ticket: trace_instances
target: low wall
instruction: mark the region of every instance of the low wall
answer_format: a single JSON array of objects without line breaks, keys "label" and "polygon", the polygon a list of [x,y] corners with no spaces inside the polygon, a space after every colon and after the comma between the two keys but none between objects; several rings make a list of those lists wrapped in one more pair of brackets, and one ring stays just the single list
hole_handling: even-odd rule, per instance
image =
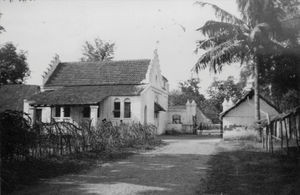
[{"label": "low wall", "polygon": [[185,124],[168,124],[167,129],[168,130],[173,130],[183,133],[193,133],[193,125]]}]

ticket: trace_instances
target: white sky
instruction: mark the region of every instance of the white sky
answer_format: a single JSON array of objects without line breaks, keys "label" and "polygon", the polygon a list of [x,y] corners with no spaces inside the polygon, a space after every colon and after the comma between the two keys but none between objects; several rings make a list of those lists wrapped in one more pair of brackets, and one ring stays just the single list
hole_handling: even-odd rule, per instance
[{"label": "white sky", "polygon": [[[3,15],[0,20],[1,25],[5,27],[6,31],[0,35],[0,44],[10,41],[17,45],[17,48],[28,51],[28,61],[32,76],[27,80],[28,84],[42,84],[42,75],[55,53],[59,54],[62,61],[79,61],[82,53],[82,45],[86,40],[91,41],[97,37],[109,41],[115,42],[116,46],[115,53],[115,60],[126,59],[133,59],[152,58],[154,48],[158,48],[162,73],[169,79],[171,89],[177,88],[179,82],[197,75],[190,71],[201,54],[195,54],[195,41],[203,37],[195,30],[202,26],[208,19],[215,19],[213,11],[208,7],[203,8],[194,4],[195,0],[96,0],[39,0],[23,2],[15,1],[11,3],[0,0],[0,11]],[[226,66],[221,75],[215,75],[207,70],[199,72],[200,84],[203,91],[207,88],[215,76],[224,80],[230,75],[237,76],[239,71],[239,65]],[[235,0],[207,0],[234,14],[238,15]]]}]

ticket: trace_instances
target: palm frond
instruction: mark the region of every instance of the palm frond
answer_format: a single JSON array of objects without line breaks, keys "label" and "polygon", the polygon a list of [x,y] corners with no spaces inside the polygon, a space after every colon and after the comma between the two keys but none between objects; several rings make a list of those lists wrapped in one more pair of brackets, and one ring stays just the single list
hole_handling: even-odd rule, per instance
[{"label": "palm frond", "polygon": [[202,55],[197,62],[194,67],[193,70],[197,72],[198,74],[199,70],[206,69],[208,65],[210,70],[210,71],[219,72],[222,70],[223,65],[227,63],[227,64],[240,61],[243,54],[245,50],[243,43],[245,41],[235,40],[229,40],[213,48]]},{"label": "palm frond", "polygon": [[196,51],[197,53],[198,49],[202,49],[206,50],[229,40],[233,40],[235,37],[235,35],[231,33],[225,32],[227,31],[224,31],[217,33],[216,36],[212,37],[209,38],[204,40],[200,40],[196,42],[197,46],[196,47]]},{"label": "palm frond", "polygon": [[219,33],[225,31],[231,34],[236,34],[240,32],[245,31],[245,29],[243,29],[243,26],[233,24],[225,22],[221,22],[217,21],[209,20],[201,27],[196,30],[199,31],[203,34],[203,35],[211,37],[214,36]]},{"label": "palm frond", "polygon": [[1,35],[2,31],[5,31],[4,27],[0,25],[0,33]]},{"label": "palm frond", "polygon": [[200,2],[198,1],[194,3],[197,4],[203,7],[207,5],[211,6],[214,9],[216,17],[220,19],[221,19],[221,21],[229,22],[230,23],[240,25],[244,25],[245,23],[240,19],[226,11],[214,4],[205,2]]}]

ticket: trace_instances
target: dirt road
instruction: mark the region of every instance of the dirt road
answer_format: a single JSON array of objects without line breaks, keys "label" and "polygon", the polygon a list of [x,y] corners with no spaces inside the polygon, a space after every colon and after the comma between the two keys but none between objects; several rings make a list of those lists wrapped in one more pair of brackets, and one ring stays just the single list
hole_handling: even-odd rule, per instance
[{"label": "dirt road", "polygon": [[134,155],[119,161],[101,164],[86,173],[79,175],[67,175],[46,181],[37,186],[34,186],[23,191],[22,194],[95,194],[108,195],[157,194],[181,194],[185,195],[192,194],[197,194],[201,177],[205,176],[206,169],[208,168],[207,161],[210,155],[216,151],[216,147],[220,139],[201,139],[193,137],[163,137],[163,140],[169,144],[152,151]]}]

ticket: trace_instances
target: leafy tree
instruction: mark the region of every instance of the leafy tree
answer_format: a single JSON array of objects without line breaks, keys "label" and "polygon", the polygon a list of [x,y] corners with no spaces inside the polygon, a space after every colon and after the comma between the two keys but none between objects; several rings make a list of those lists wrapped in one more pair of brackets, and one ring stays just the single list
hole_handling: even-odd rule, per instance
[{"label": "leafy tree", "polygon": [[1,47],[0,50],[0,85],[14,83],[14,84],[23,83],[26,77],[27,77],[31,74],[30,73],[27,62],[26,61],[27,59],[24,51],[20,51],[18,54],[16,47],[11,43],[7,43]]},{"label": "leafy tree", "polygon": [[[283,111],[285,111],[295,107],[296,104],[300,105],[300,99],[291,98],[290,96],[296,97],[300,98],[300,96],[294,96],[295,93],[291,92],[299,90],[300,85],[299,84],[299,73],[296,72],[300,63],[300,59],[299,55],[300,51],[300,46],[298,49],[294,48],[290,49],[285,49],[285,51],[279,55],[272,56],[264,58],[264,67],[261,71],[259,77],[261,81],[261,90],[264,96],[269,96],[270,98],[275,104],[278,107]],[[289,101],[293,99],[295,101]]]},{"label": "leafy tree", "polygon": [[218,111],[218,113],[222,112],[222,104],[225,98],[228,100],[230,98],[232,98],[232,100],[235,104],[242,96],[242,87],[241,83],[236,83],[234,82],[234,78],[230,76],[230,77],[227,78],[227,80],[215,80],[209,87],[207,91],[209,95],[209,100],[214,104]]},{"label": "leafy tree", "polygon": [[200,95],[199,88],[200,90],[199,83],[200,83],[198,79],[195,79],[193,78],[186,81],[182,82],[179,83],[179,86],[180,90],[175,90],[170,93],[169,98],[169,104],[172,105],[185,105],[188,99],[191,100],[195,100],[195,101],[199,106],[205,99],[205,98],[201,93]]},{"label": "leafy tree", "polygon": [[81,59],[81,61],[97,62],[100,61],[108,61],[113,59],[114,53],[114,48],[115,44],[113,43],[106,42],[100,39],[101,38],[96,38],[95,40],[94,38],[94,43],[91,43],[87,41],[85,43],[83,46],[83,56]]},{"label": "leafy tree", "polygon": [[206,22],[198,31],[202,32],[207,38],[198,42],[196,51],[202,49],[206,51],[199,59],[195,65],[195,71],[197,72],[202,69],[209,67],[211,71],[218,72],[222,71],[223,64],[230,64],[236,62],[246,62],[246,65],[253,64],[253,70],[255,83],[254,87],[255,93],[254,102],[255,100],[255,117],[258,122],[260,119],[260,105],[258,100],[259,90],[259,79],[258,75],[264,59],[264,55],[274,55],[283,49],[283,44],[279,43],[285,40],[292,42],[295,40],[295,35],[284,33],[281,27],[280,20],[283,16],[284,12],[281,1],[261,0],[237,0],[238,8],[242,16],[240,19],[217,6],[209,3],[197,2],[198,5],[204,6],[209,5],[214,9],[216,16],[221,21],[215,21],[211,20]]}]

